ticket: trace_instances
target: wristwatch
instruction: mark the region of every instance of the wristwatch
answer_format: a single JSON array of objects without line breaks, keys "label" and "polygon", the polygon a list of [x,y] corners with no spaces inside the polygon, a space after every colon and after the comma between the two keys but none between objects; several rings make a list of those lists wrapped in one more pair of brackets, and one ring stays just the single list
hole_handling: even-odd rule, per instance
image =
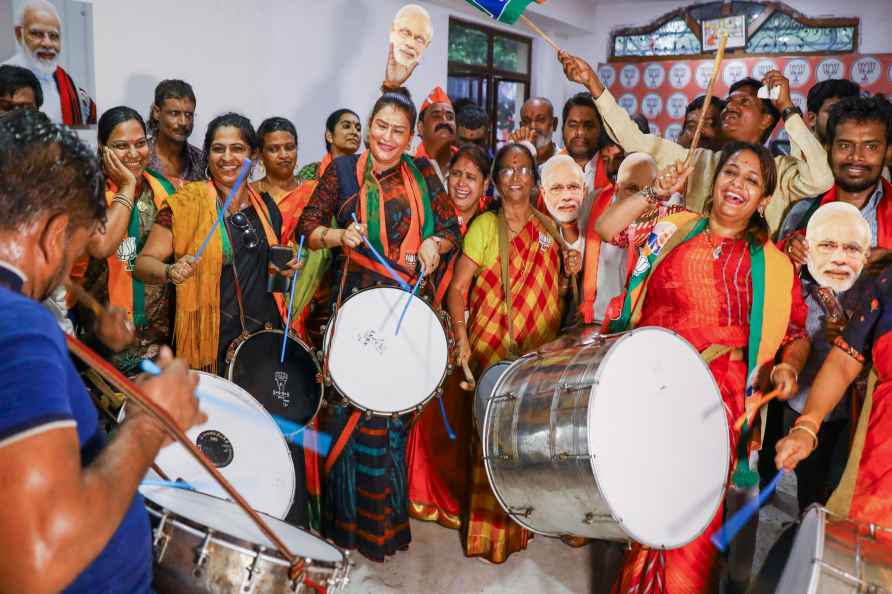
[{"label": "wristwatch", "polygon": [[793,105],[784,109],[781,115],[783,121],[786,122],[792,115],[797,114],[802,116],[802,112],[797,106]]}]

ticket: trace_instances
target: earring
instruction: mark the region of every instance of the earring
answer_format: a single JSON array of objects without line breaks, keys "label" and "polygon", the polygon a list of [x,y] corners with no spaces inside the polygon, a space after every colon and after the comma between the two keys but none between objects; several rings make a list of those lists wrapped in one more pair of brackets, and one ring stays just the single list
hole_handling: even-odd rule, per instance
[{"label": "earring", "polygon": [[758,213],[763,219],[765,216],[765,205],[760,205],[758,208]]},{"label": "earring", "polygon": [[210,171],[209,173],[209,168],[206,164],[205,173],[206,179],[210,180],[211,178]]}]

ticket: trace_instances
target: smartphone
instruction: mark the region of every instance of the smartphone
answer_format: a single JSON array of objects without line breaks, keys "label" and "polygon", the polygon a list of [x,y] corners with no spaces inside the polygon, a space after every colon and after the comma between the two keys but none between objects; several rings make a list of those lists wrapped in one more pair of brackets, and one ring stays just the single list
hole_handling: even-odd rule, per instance
[{"label": "smartphone", "polygon": [[[269,254],[269,263],[281,270],[285,269],[289,261],[293,260],[294,252],[290,246],[283,246],[278,245],[270,247]],[[289,280],[277,273],[270,273],[268,277],[268,284],[267,288],[268,292],[287,292],[289,287]]]}]

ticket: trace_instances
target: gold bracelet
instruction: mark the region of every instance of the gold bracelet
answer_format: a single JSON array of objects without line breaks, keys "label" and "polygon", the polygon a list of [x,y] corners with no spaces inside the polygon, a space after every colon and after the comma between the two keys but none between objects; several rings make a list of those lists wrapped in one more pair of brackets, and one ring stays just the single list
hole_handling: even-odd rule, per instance
[{"label": "gold bracelet", "polygon": [[798,382],[798,372],[793,365],[788,363],[783,362],[778,364],[774,365],[770,374],[770,379],[773,383],[774,379],[774,374],[776,370],[783,368],[788,368],[794,375],[795,381]]},{"label": "gold bracelet", "polygon": [[466,325],[466,322],[463,320],[454,320],[453,323],[455,325]]},{"label": "gold bracelet", "polygon": [[328,247],[325,243],[325,239],[327,235],[330,230],[331,229],[327,227],[323,227],[323,231],[321,232],[320,239],[321,245],[322,243],[322,248],[324,248]]},{"label": "gold bracelet", "polygon": [[803,425],[794,425],[790,430],[788,435],[792,435],[793,432],[797,430],[805,432],[812,437],[814,442],[813,447],[813,451],[817,449],[818,443],[818,437],[816,432],[807,427]]}]

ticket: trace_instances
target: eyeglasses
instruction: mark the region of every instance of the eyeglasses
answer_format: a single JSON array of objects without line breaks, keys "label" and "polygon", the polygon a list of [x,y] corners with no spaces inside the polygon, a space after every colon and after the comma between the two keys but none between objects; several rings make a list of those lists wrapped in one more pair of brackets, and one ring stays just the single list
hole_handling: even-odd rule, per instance
[{"label": "eyeglasses", "polygon": [[259,243],[259,239],[257,234],[246,215],[242,212],[238,212],[229,217],[232,223],[241,234],[242,241],[246,249],[254,249]]},{"label": "eyeglasses", "polygon": [[524,166],[519,168],[504,168],[499,170],[497,174],[499,178],[506,181],[510,180],[516,176],[527,178],[532,176],[533,172],[531,167]]},{"label": "eyeglasses", "polygon": [[422,46],[426,45],[428,40],[425,36],[421,35],[417,35],[407,28],[402,28],[398,30],[398,34],[405,40],[413,42],[417,45]]},{"label": "eyeglasses", "polygon": [[816,242],[815,247],[820,254],[829,255],[835,254],[841,248],[846,257],[853,258],[862,257],[866,250],[858,244],[850,243],[841,244],[837,242],[828,240]]}]

